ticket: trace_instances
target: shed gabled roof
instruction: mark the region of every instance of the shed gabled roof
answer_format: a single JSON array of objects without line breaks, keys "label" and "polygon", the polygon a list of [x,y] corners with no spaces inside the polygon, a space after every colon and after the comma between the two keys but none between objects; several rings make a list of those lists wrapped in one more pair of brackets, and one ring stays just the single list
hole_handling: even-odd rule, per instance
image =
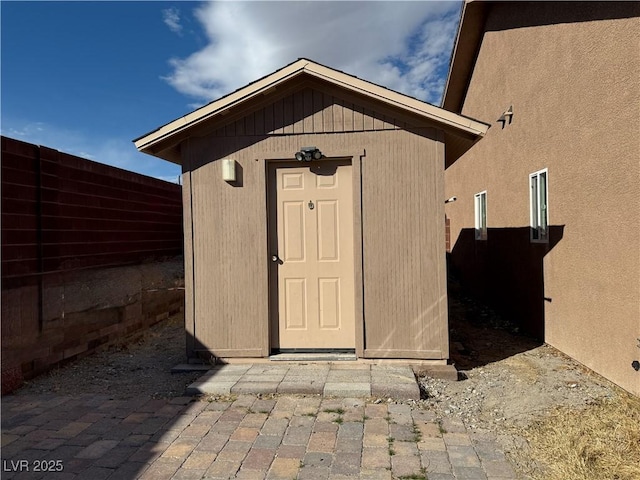
[{"label": "shed gabled roof", "polygon": [[189,132],[194,128],[225,114],[231,109],[262,95],[267,94],[289,80],[305,75],[316,78],[353,92],[435,122],[445,130],[445,137],[462,138],[464,146],[456,142],[455,151],[467,149],[486,133],[489,125],[445,110],[414,98],[319,64],[304,58],[302,58],[286,66],[229,94],[134,140],[137,150],[180,164],[179,152],[173,147],[189,136]]}]

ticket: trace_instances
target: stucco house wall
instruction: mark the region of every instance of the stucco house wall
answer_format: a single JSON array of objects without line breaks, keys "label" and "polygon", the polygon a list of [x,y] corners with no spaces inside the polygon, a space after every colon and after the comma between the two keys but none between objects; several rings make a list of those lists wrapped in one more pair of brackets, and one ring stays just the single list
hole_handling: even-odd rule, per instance
[{"label": "stucco house wall", "polygon": [[[484,140],[447,168],[445,174],[446,197],[457,196],[458,200],[445,206],[451,225],[452,264],[465,277],[467,284],[532,333],[631,392],[640,394],[640,375],[630,365],[640,358],[640,157],[640,90],[639,5],[635,3],[494,3],[478,8],[473,1],[466,9],[487,20],[478,44],[477,57],[461,107],[455,104],[451,77],[444,106],[463,115],[493,123]],[[529,175],[544,168],[548,169],[548,207],[550,238],[546,245],[529,242],[530,214]],[[487,190],[488,239],[484,242],[474,239],[474,194]],[[495,121],[512,105],[513,121]],[[467,48],[459,38],[459,49]]]}]

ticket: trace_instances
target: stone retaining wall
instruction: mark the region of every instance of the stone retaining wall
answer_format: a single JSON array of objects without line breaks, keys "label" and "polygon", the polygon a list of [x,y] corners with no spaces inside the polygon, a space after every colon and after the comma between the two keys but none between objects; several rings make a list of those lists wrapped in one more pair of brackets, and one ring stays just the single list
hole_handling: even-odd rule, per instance
[{"label": "stone retaining wall", "polygon": [[41,285],[30,285],[2,290],[2,313],[1,322],[2,344],[2,395],[11,392],[26,380],[46,371],[52,367],[102,349],[132,333],[141,331],[184,308],[184,269],[182,256],[168,261],[109,268],[99,268],[60,273],[44,276]]}]

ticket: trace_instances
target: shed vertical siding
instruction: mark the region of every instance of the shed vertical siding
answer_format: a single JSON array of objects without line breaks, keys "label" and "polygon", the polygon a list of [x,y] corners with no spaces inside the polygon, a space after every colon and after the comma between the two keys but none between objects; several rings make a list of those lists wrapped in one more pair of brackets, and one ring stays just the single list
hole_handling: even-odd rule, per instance
[{"label": "shed vertical siding", "polygon": [[213,135],[217,137],[258,136],[281,134],[298,134],[392,130],[406,127],[405,120],[396,117],[390,112],[378,112],[362,106],[353,98],[341,98],[337,92],[326,91],[308,86],[300,91],[287,94],[273,103],[257,109],[217,129]]},{"label": "shed vertical siding", "polygon": [[[185,146],[190,162],[194,229],[193,258],[197,350],[208,350],[219,356],[264,356],[268,354],[269,253],[267,247],[267,207],[265,173],[267,160],[290,159],[301,146],[317,145],[327,157],[352,157],[357,172],[355,194],[361,191],[361,197],[356,199],[356,219],[361,219],[361,229],[357,228],[356,248],[362,245],[361,272],[354,272],[358,299],[363,302],[356,310],[356,321],[362,329],[364,315],[364,344],[360,341],[357,348],[369,356],[446,359],[448,351],[446,304],[446,291],[442,282],[445,273],[443,189],[442,172],[444,157],[434,129],[426,129],[412,133],[394,128],[388,131],[240,137],[217,137],[227,129],[218,129],[210,136],[191,139]],[[220,159],[229,156],[237,160],[241,169],[241,185],[234,186],[222,181]],[[343,108],[338,118],[345,119],[352,108]],[[267,119],[269,109],[264,107],[262,115]],[[370,124],[375,124],[372,111]]]},{"label": "shed vertical siding", "polygon": [[185,318],[186,346],[188,356],[196,349],[195,342],[195,310],[194,267],[193,260],[194,256],[193,245],[193,228],[194,226],[192,212],[192,187],[190,165],[188,155],[183,160],[182,170],[183,169],[182,179],[183,209],[184,255],[185,291],[185,308],[184,312]]},{"label": "shed vertical siding", "polygon": [[[444,246],[441,241],[444,235],[444,194],[442,162],[437,142],[405,131],[393,131],[370,136],[383,141],[373,158],[367,157],[363,163],[363,210],[364,286],[366,329],[366,357],[446,358],[448,351],[446,343],[442,341],[447,325],[446,291],[444,286],[445,272]],[[425,132],[435,140],[436,131]]]},{"label": "shed vertical siding", "polygon": [[[249,156],[247,150],[239,151],[234,157],[241,167],[240,176],[242,185],[234,186],[222,181],[220,161],[198,166],[207,159],[224,157],[224,153],[209,150],[210,143],[205,141],[191,141],[187,150],[193,169],[191,173],[193,229],[193,248],[196,349],[208,350],[217,356],[263,356],[267,354],[267,317],[268,309],[266,267],[266,232],[264,171]],[[239,137],[234,137],[229,140],[235,145]],[[223,148],[236,148],[232,145]]]}]

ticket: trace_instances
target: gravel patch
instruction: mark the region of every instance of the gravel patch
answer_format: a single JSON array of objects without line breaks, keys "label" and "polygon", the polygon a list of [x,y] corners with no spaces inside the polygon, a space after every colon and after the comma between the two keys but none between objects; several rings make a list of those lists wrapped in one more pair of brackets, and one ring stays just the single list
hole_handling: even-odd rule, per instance
[{"label": "gravel patch", "polygon": [[186,363],[186,337],[184,329],[184,314],[179,313],[154,325],[147,330],[124,339],[106,349],[52,370],[27,382],[14,395],[22,395],[48,393],[54,393],[62,395],[76,395],[88,393],[109,395],[114,398],[130,398],[136,396],[150,396],[154,398],[169,398],[183,395],[187,386],[201,376],[203,372],[171,373],[171,368],[181,363]]},{"label": "gravel patch", "polygon": [[439,419],[454,419],[462,421],[469,431],[478,435],[489,434],[496,439],[524,478],[530,478],[527,473],[538,472],[545,467],[538,464],[529,451],[528,432],[530,427],[557,409],[563,407],[579,411],[602,401],[614,398],[623,392],[620,388],[549,345],[523,335],[514,324],[485,306],[464,295],[455,280],[449,279],[449,302],[451,345],[451,358],[459,373],[459,381],[449,381],[426,377],[418,378],[422,399],[412,404],[416,408],[433,411]]},{"label": "gravel patch", "polygon": [[442,416],[453,416],[462,420],[471,429],[478,428],[497,430],[507,424],[519,427],[527,426],[541,414],[557,406],[584,407],[594,403],[597,399],[612,398],[615,394],[614,386],[547,344],[494,363],[461,372],[465,378],[461,381],[452,382],[426,377],[418,379],[428,407]]}]

